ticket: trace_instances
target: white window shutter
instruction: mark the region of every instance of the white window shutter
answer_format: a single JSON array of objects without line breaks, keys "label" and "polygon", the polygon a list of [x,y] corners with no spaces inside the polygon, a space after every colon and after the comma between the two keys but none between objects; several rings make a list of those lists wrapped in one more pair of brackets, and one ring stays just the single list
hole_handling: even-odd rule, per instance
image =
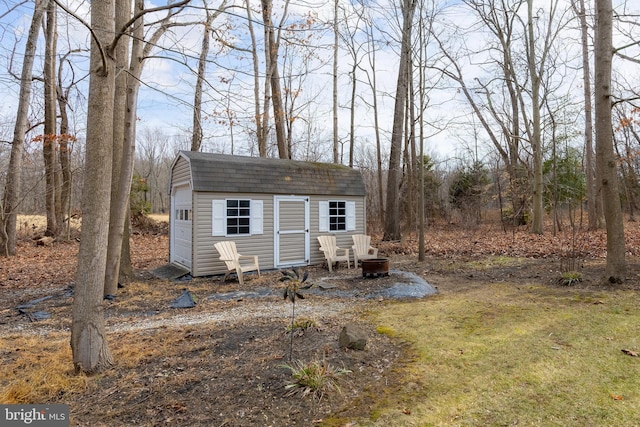
[{"label": "white window shutter", "polygon": [[356,230],[356,206],[355,202],[351,201],[352,202],[346,202],[346,214],[347,216],[346,221],[347,231],[352,231]]},{"label": "white window shutter", "polygon": [[329,232],[329,201],[319,201],[319,232]]},{"label": "white window shutter", "polygon": [[254,235],[263,234],[263,200],[251,200],[251,234]]},{"label": "white window shutter", "polygon": [[212,200],[212,236],[222,236],[226,235],[226,229],[225,225],[226,219],[226,200]]}]

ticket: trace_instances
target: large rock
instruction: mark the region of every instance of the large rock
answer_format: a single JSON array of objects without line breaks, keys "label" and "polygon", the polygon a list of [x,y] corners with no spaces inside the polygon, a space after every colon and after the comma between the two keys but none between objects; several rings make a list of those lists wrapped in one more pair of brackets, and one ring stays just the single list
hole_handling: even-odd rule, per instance
[{"label": "large rock", "polygon": [[343,327],[340,333],[339,338],[339,343],[342,348],[346,348],[358,350],[364,350],[367,343],[367,339],[365,334],[362,330],[357,327],[350,324]]}]

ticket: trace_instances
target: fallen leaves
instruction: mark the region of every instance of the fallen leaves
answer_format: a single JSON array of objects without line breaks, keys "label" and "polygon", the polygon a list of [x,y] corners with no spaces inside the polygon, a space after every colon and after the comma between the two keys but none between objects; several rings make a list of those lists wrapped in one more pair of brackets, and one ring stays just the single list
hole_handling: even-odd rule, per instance
[{"label": "fallen leaves", "polygon": [[639,355],[637,351],[635,351],[627,349],[621,349],[621,350],[623,353],[633,357],[638,357]]},{"label": "fallen leaves", "polygon": [[[17,245],[17,255],[12,257],[0,260],[0,289],[5,288],[18,289],[55,288],[72,283],[75,277],[79,244],[75,241],[57,240],[48,245],[38,245],[29,239],[20,239]],[[131,236],[131,252],[133,269],[150,270],[161,265],[166,264],[168,251],[168,235],[142,234],[138,233]]]},{"label": "fallen leaves", "polygon": [[[451,225],[435,225],[426,230],[425,237],[425,250],[428,255],[453,258],[483,255],[534,258],[559,258],[572,253],[574,257],[603,259],[606,255],[606,233],[602,230],[589,231],[581,230],[575,237],[564,233],[555,234],[549,231],[542,235],[531,234],[528,227],[520,227],[506,232],[494,223],[485,223],[473,228]],[[400,255],[408,255],[417,253],[417,239],[414,233],[403,237],[402,242],[375,242],[378,247],[386,253],[392,253]],[[640,230],[636,227],[625,227],[625,240],[628,254],[635,256],[640,255]]]}]

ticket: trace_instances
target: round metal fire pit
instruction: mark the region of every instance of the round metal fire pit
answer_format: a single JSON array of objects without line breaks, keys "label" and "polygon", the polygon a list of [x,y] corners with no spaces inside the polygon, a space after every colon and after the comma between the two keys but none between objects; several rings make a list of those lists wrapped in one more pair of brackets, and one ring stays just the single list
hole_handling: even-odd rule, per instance
[{"label": "round metal fire pit", "polygon": [[362,269],[362,277],[374,277],[389,276],[389,263],[388,259],[384,258],[374,258],[372,259],[366,259],[361,261]]}]

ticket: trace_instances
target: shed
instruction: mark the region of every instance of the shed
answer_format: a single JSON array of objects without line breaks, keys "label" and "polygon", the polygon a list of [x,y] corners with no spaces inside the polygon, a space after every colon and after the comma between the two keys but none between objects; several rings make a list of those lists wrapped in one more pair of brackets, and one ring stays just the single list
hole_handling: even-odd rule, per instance
[{"label": "shed", "polygon": [[217,241],[234,240],[240,254],[258,255],[260,268],[264,270],[318,264],[325,261],[316,236],[322,234],[334,234],[339,247],[351,248],[352,242],[351,235],[366,233],[366,192],[361,172],[343,165],[185,151],[180,151],[173,163],[170,172],[171,211],[170,216],[170,263],[186,267],[193,277],[224,274],[227,269],[213,246]]}]

